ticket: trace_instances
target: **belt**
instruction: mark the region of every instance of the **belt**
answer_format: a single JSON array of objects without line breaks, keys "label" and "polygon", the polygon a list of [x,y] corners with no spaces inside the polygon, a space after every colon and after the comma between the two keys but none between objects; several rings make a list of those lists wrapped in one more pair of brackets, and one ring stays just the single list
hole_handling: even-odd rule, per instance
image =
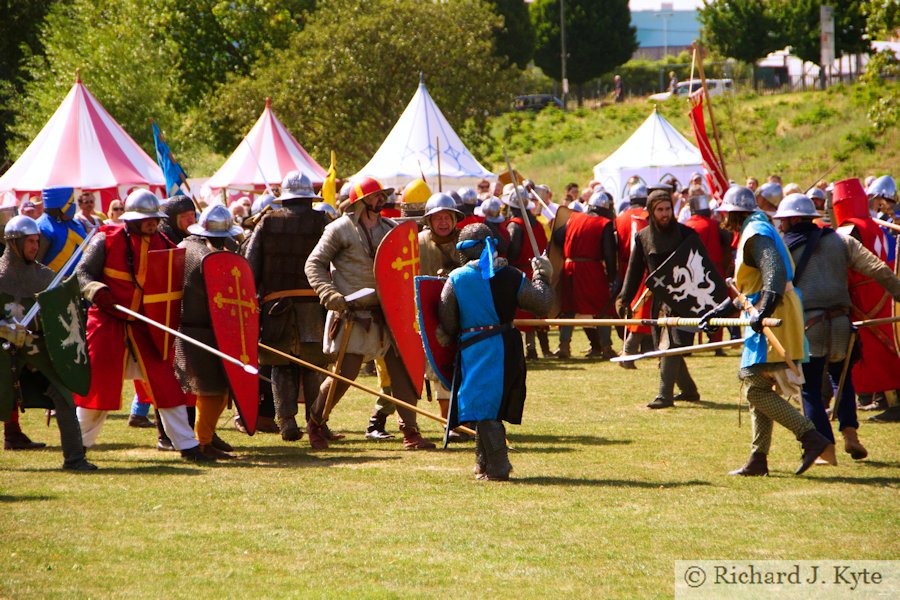
[{"label": "belt", "polygon": [[460,334],[475,332],[477,334],[459,343],[459,352],[479,342],[500,334],[513,328],[511,323],[505,323],[503,324],[463,329]]},{"label": "belt", "polygon": [[499,330],[504,327],[509,328],[509,324],[496,324],[498,325],[493,325],[469,328],[461,330],[461,334],[476,332],[488,331]]},{"label": "belt", "polygon": [[[827,309],[822,313],[805,321],[805,329],[807,330],[814,325],[820,322],[829,321],[838,317],[848,315],[849,313],[849,308],[841,307],[842,308]],[[807,312],[811,310],[818,310],[816,309],[807,309]]]},{"label": "belt", "polygon": [[309,289],[294,289],[292,290],[286,290],[269,293],[263,297],[262,302],[265,303],[270,301],[288,297],[313,297],[318,298],[318,295],[315,290]]}]

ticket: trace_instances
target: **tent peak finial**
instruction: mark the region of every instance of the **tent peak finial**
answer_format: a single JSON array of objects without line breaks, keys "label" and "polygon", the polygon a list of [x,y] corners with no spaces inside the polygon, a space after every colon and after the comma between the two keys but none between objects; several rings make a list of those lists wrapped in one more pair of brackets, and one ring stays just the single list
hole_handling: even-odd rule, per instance
[{"label": "tent peak finial", "polygon": [[271,107],[271,97],[266,97],[265,102],[265,107],[268,109],[272,108]]},{"label": "tent peak finial", "polygon": [[421,71],[419,73],[419,83],[420,85],[424,85],[424,73],[425,72]]},{"label": "tent peak finial", "polygon": [[81,83],[80,73],[81,71],[80,67],[75,69],[75,75],[76,83]]}]

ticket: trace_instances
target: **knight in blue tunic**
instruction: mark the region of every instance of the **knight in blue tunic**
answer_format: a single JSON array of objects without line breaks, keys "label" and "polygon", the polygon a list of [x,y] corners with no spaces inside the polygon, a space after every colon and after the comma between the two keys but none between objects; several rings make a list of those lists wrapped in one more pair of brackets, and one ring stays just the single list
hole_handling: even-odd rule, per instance
[{"label": "knight in blue tunic", "polygon": [[458,337],[460,349],[454,379],[449,428],[465,422],[475,422],[477,434],[475,473],[478,479],[507,481],[512,468],[508,459],[503,421],[520,425],[526,392],[526,366],[521,335],[511,324],[518,307],[542,316],[548,312],[552,303],[550,260],[542,256],[532,260],[533,274],[530,282],[520,270],[506,264],[494,251],[495,242],[488,227],[480,223],[466,226],[460,233],[457,247],[467,263],[451,272],[442,292],[439,311],[440,323],[439,337],[449,340]]},{"label": "knight in blue tunic", "polygon": [[[42,195],[45,211],[37,221],[41,237],[37,260],[55,272],[59,272],[75,251],[81,244],[86,236],[85,228],[75,218],[76,207],[75,203],[76,195],[73,187],[51,187],[43,190]],[[71,265],[68,270],[67,276],[73,272],[76,265]]]}]

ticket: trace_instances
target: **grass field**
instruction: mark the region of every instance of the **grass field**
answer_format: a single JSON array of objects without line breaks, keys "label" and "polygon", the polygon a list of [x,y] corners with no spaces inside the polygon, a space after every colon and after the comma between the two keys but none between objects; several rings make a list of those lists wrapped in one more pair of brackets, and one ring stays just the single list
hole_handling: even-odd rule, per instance
[{"label": "grass field", "polygon": [[[509,428],[515,482],[486,484],[472,479],[473,444],[432,452],[402,452],[398,441],[366,442],[362,434],[373,400],[351,392],[333,413],[331,426],[350,435],[327,451],[311,452],[306,441],[286,445],[275,435],[242,436],[222,420],[219,435],[239,448],[240,460],[208,467],[190,464],[154,449],[155,431],[127,428],[124,412],[111,417],[89,458],[103,469],[93,474],[62,473],[57,431],[44,428],[42,415],[32,410],[22,420],[28,434],[51,445],[47,451],[0,453],[0,573],[0,598],[73,597],[214,598],[261,597],[342,597],[665,598],[673,595],[673,561],[680,559],[900,559],[900,523],[897,518],[900,459],[896,425],[862,425],[860,433],[871,459],[855,463],[839,451],[839,467],[814,467],[806,476],[794,477],[800,447],[783,428],[776,429],[768,478],[732,478],[726,472],[741,465],[749,453],[750,428],[746,409],[738,429],[737,351],[725,359],[703,354],[688,361],[704,400],[657,413],[643,407],[656,393],[657,365],[645,360],[636,372],[581,359],[539,361],[529,372],[529,393],[523,426]],[[423,420],[424,433],[435,440],[440,432],[435,423]],[[582,334],[576,331],[574,348],[587,346]]]}]

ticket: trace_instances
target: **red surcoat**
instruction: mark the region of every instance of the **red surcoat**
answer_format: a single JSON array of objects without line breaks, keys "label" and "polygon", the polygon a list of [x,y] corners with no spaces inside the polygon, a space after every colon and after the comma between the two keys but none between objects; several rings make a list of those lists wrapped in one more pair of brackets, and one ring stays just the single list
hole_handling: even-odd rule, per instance
[{"label": "red surcoat", "polygon": [[[624,279],[630,257],[632,241],[637,232],[648,226],[648,214],[645,208],[639,207],[632,207],[622,212],[616,219],[615,224],[618,240],[618,258],[619,262],[618,277],[621,283]],[[652,302],[649,294],[635,313],[634,318],[648,319],[653,318],[652,311]],[[628,332],[650,334],[650,327],[634,326],[628,326]],[[632,303],[632,308],[645,292],[646,286],[642,282]]]},{"label": "red surcoat", "polygon": [[[852,372],[853,384],[857,393],[869,394],[877,392],[900,389],[900,357],[896,352],[894,332],[891,323],[881,326],[860,328],[859,335],[862,350],[860,359],[854,366]],[[892,298],[880,285],[873,280],[851,270],[848,275],[848,281],[852,306],[850,315],[852,320],[859,320],[892,317]],[[871,218],[850,218],[843,225],[852,224],[859,234],[863,245],[882,260],[887,261],[888,251],[886,238],[883,232]]]},{"label": "red surcoat", "polygon": [[717,220],[713,218],[700,215],[692,215],[684,224],[695,230],[698,234],[711,260],[721,275],[725,276],[725,269],[724,260],[720,238],[720,228]]},{"label": "red surcoat", "polygon": [[601,216],[591,216],[581,213],[572,213],[566,224],[566,232],[563,250],[564,264],[560,282],[563,312],[573,312],[577,314],[598,315],[609,311],[609,285],[603,258],[602,239],[604,230],[611,220]]},{"label": "red surcoat", "polygon": [[[148,325],[129,317],[127,321],[112,316],[93,305],[88,309],[87,340],[92,369],[91,388],[86,396],[75,395],[76,406],[98,410],[120,410],[128,346],[133,350],[143,375],[143,381],[150,389],[153,400],[159,408],[170,408],[186,404],[185,395],[175,377],[171,362],[164,360],[151,338]],[[159,233],[149,237],[131,234],[127,241],[124,227],[106,230],[104,268],[100,281],[109,287],[115,302],[136,312],[143,313],[143,293],[134,280],[142,287],[147,277],[147,258],[149,250],[163,250],[173,247],[169,241]],[[126,256],[126,244],[129,240],[133,252],[133,280]]]},{"label": "red surcoat", "polygon": [[480,217],[475,215],[468,215],[462,219],[457,223],[456,228],[460,230],[466,226],[470,224],[475,224],[484,222],[484,217]]},{"label": "red surcoat", "polygon": [[[515,223],[522,228],[524,237],[518,257],[508,257],[510,264],[523,272],[528,279],[531,280],[533,271],[531,264],[531,260],[535,255],[527,231],[525,231],[525,223],[521,217],[513,217],[504,224]],[[547,237],[544,228],[538,223],[532,223],[532,228],[538,249],[540,253],[544,252],[547,246]],[[516,313],[515,318],[520,319],[535,318],[532,313],[519,309]],[[532,330],[532,327],[517,327],[523,332]]]}]

